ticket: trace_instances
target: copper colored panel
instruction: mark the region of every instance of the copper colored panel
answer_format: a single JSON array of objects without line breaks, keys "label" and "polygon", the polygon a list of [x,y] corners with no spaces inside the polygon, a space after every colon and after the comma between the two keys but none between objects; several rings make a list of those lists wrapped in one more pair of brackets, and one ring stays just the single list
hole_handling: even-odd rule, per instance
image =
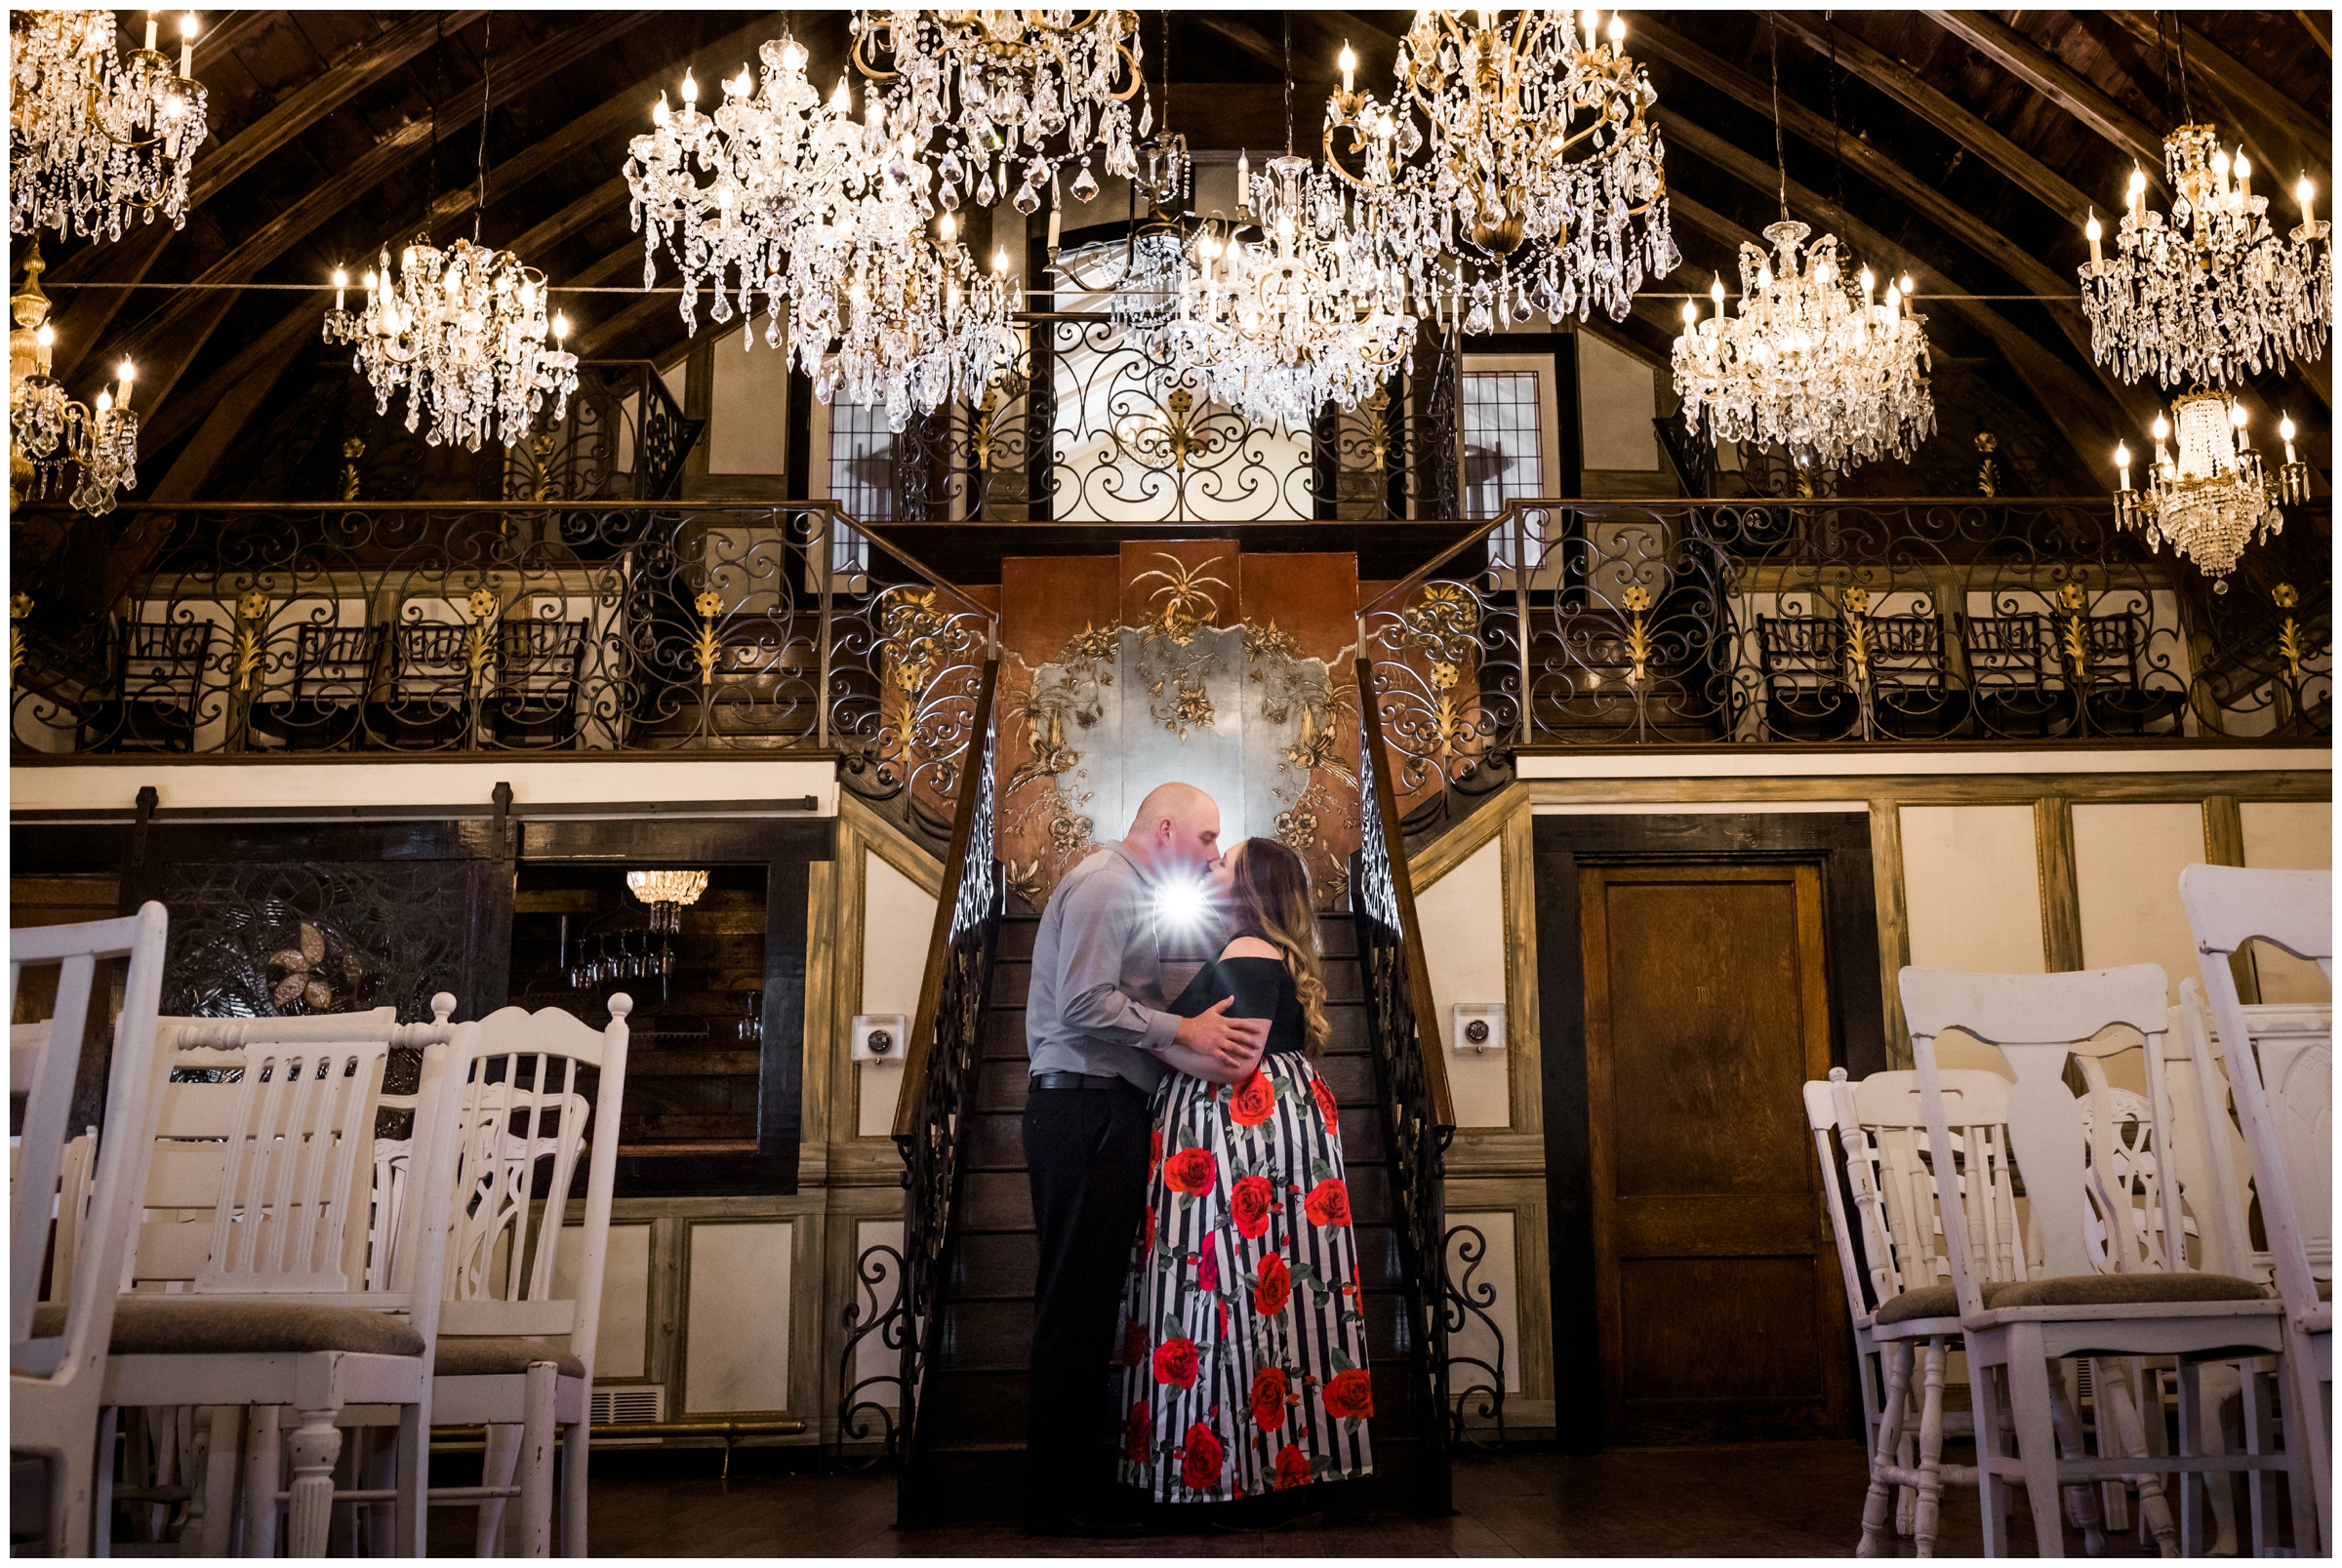
[{"label": "copper colored panel", "polygon": [[1228,626],[1239,621],[1238,600],[1239,570],[1237,544],[1223,541],[1148,542],[1123,543],[1120,553],[1122,623],[1139,627],[1161,621],[1167,613],[1181,614],[1207,625]]},{"label": "copper colored panel", "polygon": [[1272,625],[1293,639],[1298,657],[1322,659],[1332,665],[1355,640],[1356,558],[1353,553],[1306,553],[1247,554],[1241,558],[1237,613],[1246,623],[1263,630]]}]

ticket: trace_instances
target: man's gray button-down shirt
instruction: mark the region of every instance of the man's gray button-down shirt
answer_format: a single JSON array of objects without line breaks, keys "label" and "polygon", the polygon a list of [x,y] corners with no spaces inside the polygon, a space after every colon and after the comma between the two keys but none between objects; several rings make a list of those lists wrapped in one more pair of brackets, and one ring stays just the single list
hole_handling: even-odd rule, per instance
[{"label": "man's gray button-down shirt", "polygon": [[1077,864],[1053,891],[1036,932],[1026,1024],[1031,1072],[1070,1071],[1118,1076],[1151,1091],[1168,1070],[1155,1053],[1171,1042],[1182,1020],[1166,1010],[1152,886],[1125,846],[1111,841]]}]

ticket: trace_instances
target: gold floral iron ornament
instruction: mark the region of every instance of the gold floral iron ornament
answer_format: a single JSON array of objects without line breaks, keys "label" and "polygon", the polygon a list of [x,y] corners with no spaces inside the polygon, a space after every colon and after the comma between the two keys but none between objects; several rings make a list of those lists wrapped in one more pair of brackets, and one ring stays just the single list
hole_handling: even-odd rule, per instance
[{"label": "gold floral iron ornament", "polygon": [[310,922],[299,922],[297,945],[275,951],[267,960],[270,969],[277,972],[269,992],[271,1003],[281,1009],[298,1004],[320,1013],[334,1008],[337,996],[322,972],[327,952],[324,937]]},{"label": "gold floral iron ornament", "polygon": [[20,591],[11,598],[10,672],[12,685],[16,682],[20,668],[24,657],[24,635],[21,623],[31,615],[34,602],[29,593]]},{"label": "gold floral iron ornament", "polygon": [[1631,686],[1639,686],[1646,678],[1646,667],[1654,649],[1645,617],[1653,602],[1651,594],[1645,587],[1635,584],[1626,589],[1621,602],[1631,615],[1626,647],[1632,665],[1628,680]]},{"label": "gold floral iron ornament", "polygon": [[484,688],[494,657],[493,624],[499,613],[499,598],[493,589],[481,586],[468,596],[467,605],[473,620],[466,633],[466,662],[473,686]]},{"label": "gold floral iron ornament", "polygon": [[1870,646],[1871,629],[1868,624],[1870,595],[1866,589],[1857,586],[1847,588],[1841,596],[1841,607],[1847,629],[1847,657],[1857,680],[1866,679]]},{"label": "gold floral iron ornament", "polygon": [[1171,570],[1148,572],[1133,579],[1134,585],[1159,580],[1165,584],[1150,596],[1151,617],[1147,631],[1149,641],[1159,635],[1178,647],[1190,646],[1198,632],[1215,622],[1220,608],[1206,587],[1230,588],[1229,583],[1216,577],[1200,575],[1203,563],[1186,564],[1168,552],[1157,552],[1155,558],[1166,562]]},{"label": "gold floral iron ornament", "polygon": [[693,604],[703,623],[694,639],[694,655],[700,670],[700,683],[704,688],[711,685],[712,672],[718,659],[719,644],[713,622],[723,609],[722,596],[711,588],[700,591]]},{"label": "gold floral iron ornament", "polygon": [[2291,613],[2299,604],[2298,592],[2291,583],[2280,582],[2272,590],[2272,602],[2280,609],[2287,612],[2280,625],[2279,650],[2287,663],[2289,678],[2296,683],[2300,681],[2304,648],[2299,623]]},{"label": "gold floral iron ornament", "polygon": [[2068,582],[2059,588],[2055,599],[2063,615],[2061,640],[2075,678],[2086,675],[2089,660],[2089,646],[2086,621],[2087,593],[2080,582]]},{"label": "gold floral iron ornament", "polygon": [[361,484],[357,462],[364,454],[365,442],[361,437],[352,436],[344,440],[342,449],[344,463],[341,477],[341,500],[344,503],[354,503],[360,500]]},{"label": "gold floral iron ornament", "polygon": [[237,691],[250,692],[252,676],[262,658],[262,630],[269,614],[270,598],[257,587],[243,595],[237,606],[239,625],[236,641]]},{"label": "gold floral iron ornament", "polygon": [[880,615],[879,656],[886,661],[893,684],[914,702],[921,698],[952,650],[945,617],[936,610],[936,591],[904,588],[890,591]]}]

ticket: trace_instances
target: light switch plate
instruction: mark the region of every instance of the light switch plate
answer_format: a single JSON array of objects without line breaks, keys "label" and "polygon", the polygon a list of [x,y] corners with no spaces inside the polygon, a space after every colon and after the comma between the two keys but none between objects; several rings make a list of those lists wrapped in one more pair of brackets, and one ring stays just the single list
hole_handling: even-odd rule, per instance
[{"label": "light switch plate", "polygon": [[1452,1047],[1456,1052],[1478,1055],[1505,1050],[1507,1044],[1504,1003],[1457,1003],[1452,1006]]},{"label": "light switch plate", "polygon": [[898,1065],[906,1057],[909,1020],[905,1015],[856,1015],[852,1021],[851,1057],[852,1061]]}]

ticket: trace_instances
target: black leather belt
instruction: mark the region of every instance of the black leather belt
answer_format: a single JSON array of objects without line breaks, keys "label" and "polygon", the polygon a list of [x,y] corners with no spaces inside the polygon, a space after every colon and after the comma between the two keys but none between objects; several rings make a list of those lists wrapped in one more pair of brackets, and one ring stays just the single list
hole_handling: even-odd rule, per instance
[{"label": "black leather belt", "polygon": [[1093,1074],[1061,1070],[1053,1070],[1030,1074],[1030,1086],[1034,1090],[1106,1091],[1120,1089],[1142,1094],[1136,1085],[1117,1075],[1108,1074]]}]

